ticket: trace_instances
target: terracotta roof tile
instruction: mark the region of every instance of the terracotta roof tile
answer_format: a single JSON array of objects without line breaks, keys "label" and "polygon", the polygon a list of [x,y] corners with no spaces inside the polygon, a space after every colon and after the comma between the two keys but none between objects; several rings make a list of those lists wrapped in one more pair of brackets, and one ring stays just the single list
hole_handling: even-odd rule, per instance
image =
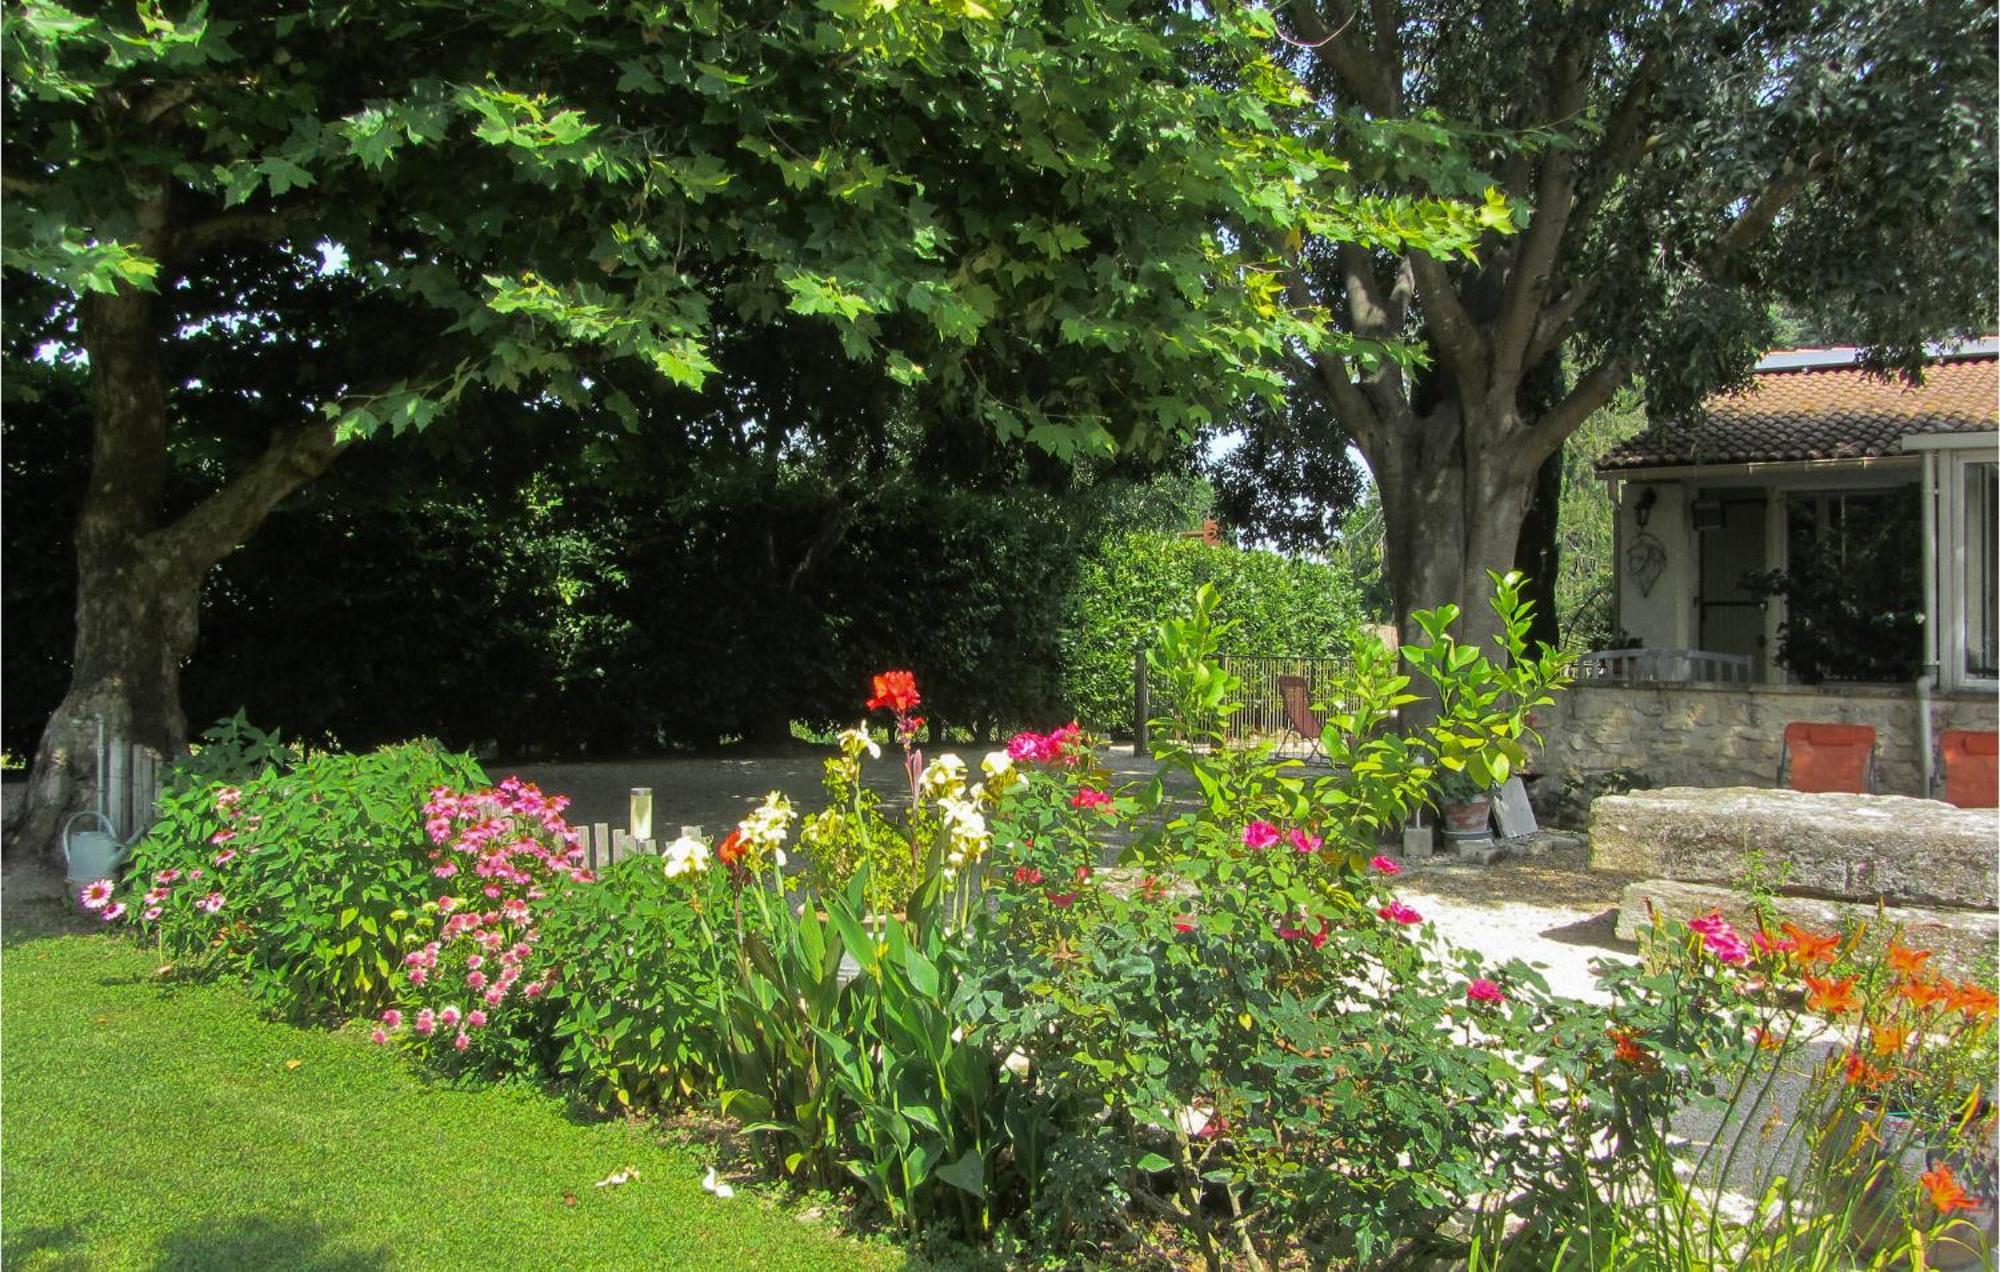
[{"label": "terracotta roof tile", "polygon": [[1600,472],[1693,464],[1851,459],[1900,453],[1903,435],[1993,430],[2000,421],[1999,359],[1989,355],[1939,362],[1927,368],[1922,387],[1871,377],[1852,365],[1759,371],[1749,389],[1709,399],[1703,420],[1654,427],[1608,452],[1596,465]]}]

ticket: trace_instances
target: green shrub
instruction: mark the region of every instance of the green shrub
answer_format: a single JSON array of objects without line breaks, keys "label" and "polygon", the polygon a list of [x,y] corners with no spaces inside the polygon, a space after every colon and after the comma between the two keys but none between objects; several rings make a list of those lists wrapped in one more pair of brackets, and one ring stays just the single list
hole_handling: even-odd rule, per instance
[{"label": "green shrub", "polygon": [[236,785],[169,781],[156,822],[134,851],[129,907],[138,926],[170,956],[205,967],[234,969],[275,1010],[308,1017],[370,1014],[394,1001],[404,938],[414,917],[432,896],[423,807],[433,788],[484,784],[476,762],[427,742],[411,742],[360,755],[317,755],[289,769],[268,767]]},{"label": "green shrub", "polygon": [[1179,535],[1145,532],[1109,538],[1082,565],[1063,624],[1061,641],[1062,695],[1068,712],[1093,731],[1126,736],[1132,731],[1134,654],[1148,644],[1162,619],[1177,610],[1200,585],[1214,584],[1223,596],[1222,617],[1236,621],[1229,653],[1326,657],[1344,652],[1363,613],[1351,580],[1331,566],[1260,551],[1214,547]]}]

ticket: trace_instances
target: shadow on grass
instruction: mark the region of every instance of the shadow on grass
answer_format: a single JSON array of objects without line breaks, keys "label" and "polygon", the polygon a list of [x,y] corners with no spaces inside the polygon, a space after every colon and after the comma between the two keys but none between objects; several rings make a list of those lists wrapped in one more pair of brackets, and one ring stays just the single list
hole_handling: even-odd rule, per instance
[{"label": "shadow on grass", "polygon": [[24,1228],[10,1225],[0,1246],[0,1261],[10,1267],[21,1267],[32,1255],[45,1254],[55,1256],[40,1261],[37,1266],[51,1269],[88,1268],[91,1263],[85,1250],[77,1248],[84,1238],[72,1223],[59,1226],[39,1225]]},{"label": "shadow on grass", "polygon": [[167,1272],[193,1272],[198,1269],[286,1269],[292,1272],[363,1272],[392,1266],[392,1251],[386,1244],[363,1249],[344,1243],[342,1229],[295,1217],[276,1218],[253,1214],[186,1227],[164,1236],[152,1267]]}]

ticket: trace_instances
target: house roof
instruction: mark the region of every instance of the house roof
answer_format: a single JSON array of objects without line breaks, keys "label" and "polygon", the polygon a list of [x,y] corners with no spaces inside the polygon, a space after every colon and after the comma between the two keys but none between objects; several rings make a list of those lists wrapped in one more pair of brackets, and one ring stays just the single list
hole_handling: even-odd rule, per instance
[{"label": "house roof", "polygon": [[1859,366],[1860,350],[1849,348],[1781,351],[1760,360],[1749,388],[1708,399],[1701,418],[1655,426],[1609,451],[1596,465],[1600,472],[1704,464],[1859,459],[1900,453],[1905,435],[1987,431],[2000,427],[2000,339],[1989,339],[1938,352],[1919,388],[1869,375]]}]

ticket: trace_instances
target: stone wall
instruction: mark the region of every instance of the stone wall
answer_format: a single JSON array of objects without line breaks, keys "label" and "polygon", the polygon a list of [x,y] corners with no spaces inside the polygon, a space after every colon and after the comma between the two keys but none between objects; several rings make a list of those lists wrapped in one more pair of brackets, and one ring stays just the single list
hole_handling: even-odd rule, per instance
[{"label": "stone wall", "polygon": [[[1923,795],[1918,704],[1913,689],[1895,687],[1754,685],[1750,686],[1580,683],[1557,695],[1556,706],[1537,709],[1536,721],[1545,743],[1535,769],[1545,774],[1535,793],[1538,807],[1577,778],[1621,768],[1641,771],[1647,786],[1769,786],[1775,781],[1783,730],[1792,721],[1868,724],[1877,730],[1877,790],[1886,794]],[[1934,694],[1931,705],[1934,731],[1950,728],[1993,730],[2000,726],[2000,705],[1990,693]]]}]

